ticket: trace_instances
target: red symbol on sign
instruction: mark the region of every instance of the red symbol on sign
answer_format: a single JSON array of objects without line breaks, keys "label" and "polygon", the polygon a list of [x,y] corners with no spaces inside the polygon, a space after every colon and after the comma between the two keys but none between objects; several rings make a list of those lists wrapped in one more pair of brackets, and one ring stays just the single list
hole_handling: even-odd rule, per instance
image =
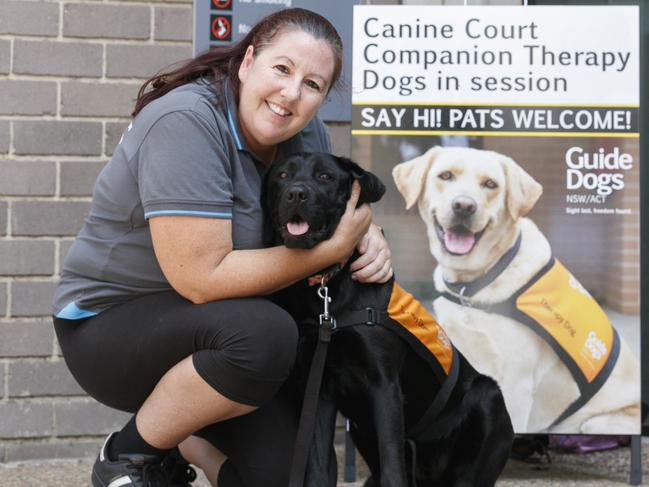
[{"label": "red symbol on sign", "polygon": [[232,2],[232,0],[212,0],[212,3],[215,8],[221,9],[225,9],[229,8]]},{"label": "red symbol on sign", "polygon": [[231,24],[229,18],[221,16],[218,16],[213,19],[211,28],[213,36],[217,40],[227,40],[230,34],[231,28]]}]

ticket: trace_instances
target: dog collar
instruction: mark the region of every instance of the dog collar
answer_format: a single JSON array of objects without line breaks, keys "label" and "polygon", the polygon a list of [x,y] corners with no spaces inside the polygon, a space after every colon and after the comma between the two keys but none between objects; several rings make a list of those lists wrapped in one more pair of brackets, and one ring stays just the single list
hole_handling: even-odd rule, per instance
[{"label": "dog collar", "polygon": [[307,277],[307,283],[309,287],[318,286],[320,285],[325,286],[333,277],[336,274],[343,269],[347,262],[347,259],[344,262],[336,264],[317,274]]},{"label": "dog collar", "polygon": [[505,269],[512,261],[520,249],[522,239],[522,235],[520,232],[514,244],[497,262],[486,274],[470,282],[449,282],[444,279],[444,283],[449,290],[463,298],[472,297],[495,280]]}]

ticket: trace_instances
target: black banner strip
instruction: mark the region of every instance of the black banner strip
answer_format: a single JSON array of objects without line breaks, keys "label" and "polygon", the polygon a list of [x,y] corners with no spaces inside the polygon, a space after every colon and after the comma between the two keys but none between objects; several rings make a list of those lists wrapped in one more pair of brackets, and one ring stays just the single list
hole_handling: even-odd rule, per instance
[{"label": "black banner strip", "polygon": [[416,134],[437,133],[455,133],[477,135],[505,135],[500,132],[512,135],[542,134],[587,136],[612,135],[624,137],[637,137],[639,132],[639,107],[618,106],[596,107],[570,106],[524,106],[440,105],[378,104],[354,105],[352,112],[352,132],[357,135],[367,134],[406,133]]}]

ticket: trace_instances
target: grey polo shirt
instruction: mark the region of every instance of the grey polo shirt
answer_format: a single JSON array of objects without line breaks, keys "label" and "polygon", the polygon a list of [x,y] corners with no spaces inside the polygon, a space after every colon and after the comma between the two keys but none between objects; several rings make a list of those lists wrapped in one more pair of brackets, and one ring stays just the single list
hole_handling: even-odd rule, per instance
[{"label": "grey polo shirt", "polygon": [[[94,190],[91,211],[65,260],[53,304],[55,316],[67,319],[78,319],[95,315],[105,309],[139,296],[172,289],[164,276],[154,254],[148,219],[159,215],[188,215],[209,218],[232,219],[232,237],[234,249],[262,248],[263,218],[259,197],[265,167],[249,148],[239,128],[236,103],[228,83],[211,83],[207,78],[197,82],[181,86],[147,105],[129,125],[110,160],[98,177]],[[330,151],[329,138],[323,123],[317,117],[300,133],[279,145],[277,158],[299,151]]]}]

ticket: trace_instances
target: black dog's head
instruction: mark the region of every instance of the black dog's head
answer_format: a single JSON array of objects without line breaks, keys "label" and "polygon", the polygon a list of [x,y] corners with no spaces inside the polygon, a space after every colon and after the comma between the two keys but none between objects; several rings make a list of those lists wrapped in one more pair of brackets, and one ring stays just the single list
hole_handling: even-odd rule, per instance
[{"label": "black dog's head", "polygon": [[282,161],[275,163],[266,175],[264,203],[274,234],[289,248],[310,248],[331,237],[344,211],[351,192],[352,181],[358,180],[362,188],[358,204],[377,202],[385,193],[385,185],[373,174],[366,171],[350,160],[325,153],[296,153]]}]

